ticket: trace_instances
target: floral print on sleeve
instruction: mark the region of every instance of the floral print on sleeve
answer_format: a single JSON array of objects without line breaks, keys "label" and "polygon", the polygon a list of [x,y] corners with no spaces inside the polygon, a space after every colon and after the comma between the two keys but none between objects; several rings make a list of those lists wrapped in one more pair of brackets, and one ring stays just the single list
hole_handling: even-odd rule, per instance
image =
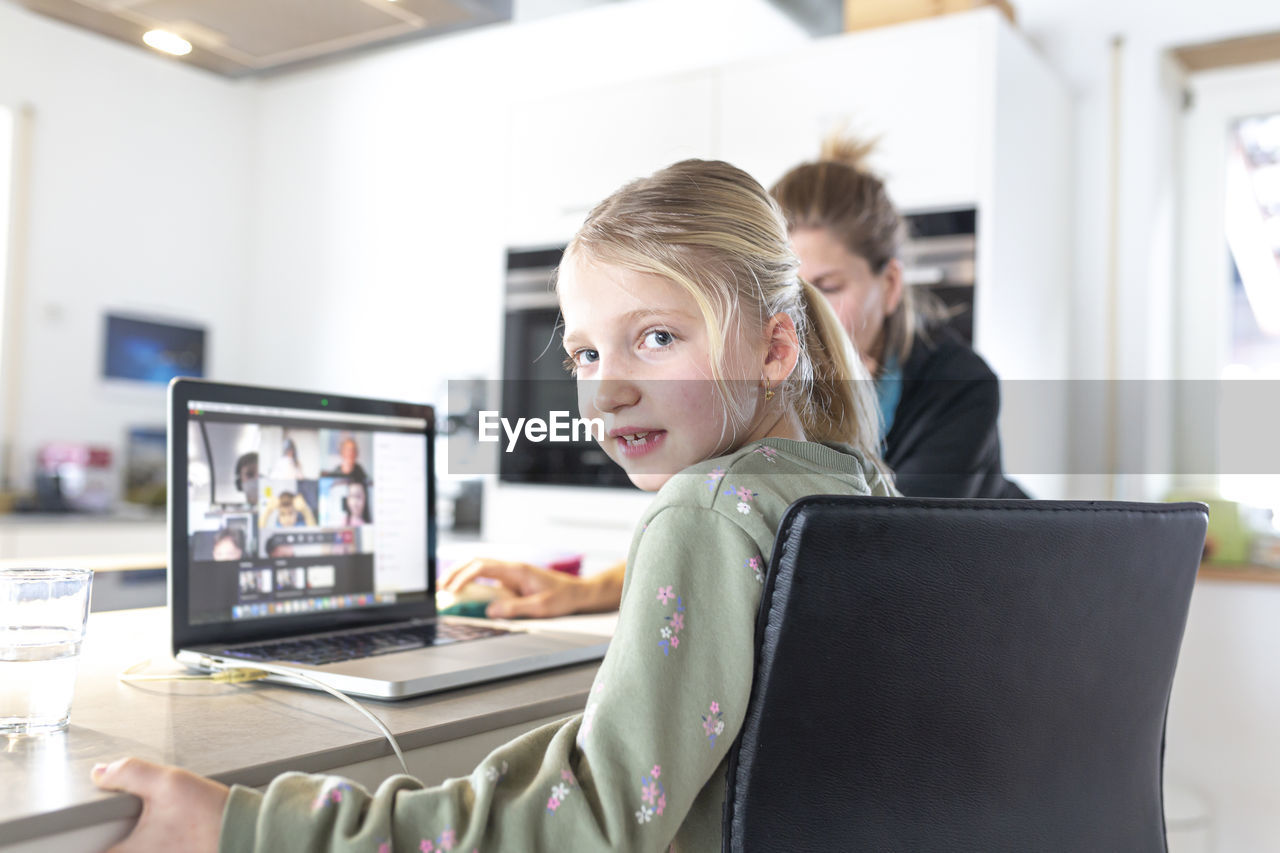
[{"label": "floral print on sleeve", "polygon": [[503,778],[507,775],[509,768],[509,763],[503,760],[500,768],[495,765],[490,765],[485,768],[484,775],[489,782],[496,785]]},{"label": "floral print on sleeve", "polygon": [[685,628],[685,606],[682,597],[674,593],[672,585],[658,588],[658,599],[665,607],[674,597],[676,604],[675,610],[664,618],[667,623],[660,630],[661,639],[658,645],[663,650],[664,656],[669,656],[671,652],[680,646],[680,632]]},{"label": "floral print on sleeve", "polygon": [[726,475],[727,470],[722,467],[715,467],[708,473],[707,478],[704,482],[710,492],[714,493],[720,481]]},{"label": "floral print on sleeve", "polygon": [[641,801],[640,808],[634,813],[638,824],[649,823],[656,816],[661,816],[666,808],[665,788],[659,779],[662,768],[658,765],[654,765],[649,775],[642,776],[641,783]]},{"label": "floral print on sleeve", "polygon": [[337,784],[330,788],[322,788],[320,792],[312,804],[312,810],[315,811],[330,803],[336,804],[341,802],[345,793],[350,791],[352,787],[349,783],[344,780],[339,780]]},{"label": "floral print on sleeve", "polygon": [[709,708],[709,713],[701,716],[704,733],[709,739],[710,745],[714,749],[717,736],[723,733],[725,725],[723,718],[723,713],[717,701],[711,701]]},{"label": "floral print on sleeve", "polygon": [[561,773],[561,781],[551,787],[550,796],[547,803],[547,813],[553,815],[555,814],[577,785],[577,780],[571,770],[563,769]]},{"label": "floral print on sleeve", "polygon": [[772,464],[776,464],[776,458],[779,452],[774,448],[767,445],[762,445],[753,450],[754,453],[762,455],[766,461]]},{"label": "floral print on sleeve", "polygon": [[[418,849],[419,853],[447,853],[454,850],[457,843],[457,835],[455,830],[451,827],[446,829],[434,839],[422,838]],[[472,853],[478,853],[478,848],[473,848]],[[380,848],[379,853],[384,853]]]},{"label": "floral print on sleeve", "polygon": [[764,579],[764,565],[762,557],[757,555],[749,558],[745,561],[745,566],[752,571],[755,580],[762,583]]},{"label": "floral print on sleeve", "polygon": [[744,515],[749,514],[751,510],[750,502],[759,494],[747,488],[730,486],[724,491],[724,495],[737,498],[738,502],[736,506],[737,511]]}]

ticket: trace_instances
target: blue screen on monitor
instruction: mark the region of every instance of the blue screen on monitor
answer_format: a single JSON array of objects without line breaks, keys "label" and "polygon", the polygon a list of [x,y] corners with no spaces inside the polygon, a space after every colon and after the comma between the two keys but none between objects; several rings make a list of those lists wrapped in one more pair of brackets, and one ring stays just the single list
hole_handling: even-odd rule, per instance
[{"label": "blue screen on monitor", "polygon": [[179,376],[200,378],[204,376],[204,354],[205,332],[203,328],[182,326],[148,321],[115,315],[107,315],[106,344],[104,371],[105,377],[164,384]]}]

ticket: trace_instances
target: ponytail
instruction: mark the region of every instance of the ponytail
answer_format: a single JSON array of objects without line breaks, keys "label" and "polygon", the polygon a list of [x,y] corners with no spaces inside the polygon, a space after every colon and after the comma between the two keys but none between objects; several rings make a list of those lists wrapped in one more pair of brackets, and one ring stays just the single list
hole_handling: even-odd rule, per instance
[{"label": "ponytail", "polygon": [[797,408],[806,437],[813,441],[846,443],[861,451],[865,458],[880,464],[881,415],[870,377],[833,309],[819,290],[807,281],[800,279],[804,306],[803,338],[802,345],[810,360],[811,378],[808,393],[798,395]]}]

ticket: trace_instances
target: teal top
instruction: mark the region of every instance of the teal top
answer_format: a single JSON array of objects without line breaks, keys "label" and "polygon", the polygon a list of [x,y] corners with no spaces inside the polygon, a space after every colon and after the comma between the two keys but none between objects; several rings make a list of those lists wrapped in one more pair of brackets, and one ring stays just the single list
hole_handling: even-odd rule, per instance
[{"label": "teal top", "polygon": [[901,401],[903,373],[896,354],[890,354],[880,374],[874,381],[876,391],[883,422],[881,435],[886,439],[893,425],[897,407]]},{"label": "teal top", "polygon": [[754,630],[764,574],[782,515],[794,500],[812,494],[891,495],[895,490],[878,468],[851,449],[772,438],[686,469],[663,486],[645,513],[630,545],[617,630],[580,715],[536,729],[493,751],[471,775],[428,788],[409,776],[390,777],[373,795],[341,778],[293,773],[276,778],[265,792],[234,786],[222,820],[222,851],[468,851],[559,850],[719,850],[727,755],[743,721],[753,676]]}]

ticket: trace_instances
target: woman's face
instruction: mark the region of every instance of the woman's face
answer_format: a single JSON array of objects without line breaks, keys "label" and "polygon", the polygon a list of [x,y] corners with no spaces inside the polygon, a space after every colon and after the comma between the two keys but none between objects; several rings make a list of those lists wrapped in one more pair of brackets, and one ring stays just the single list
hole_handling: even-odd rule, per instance
[{"label": "woman's face", "polygon": [[340,446],[341,469],[349,473],[354,468],[358,454],[358,449],[355,441],[351,439],[345,439]]},{"label": "woman's face", "polygon": [[366,504],[366,493],[363,485],[359,483],[351,483],[348,487],[346,496],[347,502],[348,515],[352,518],[359,519],[363,517]]},{"label": "woman's face", "polygon": [[822,292],[835,311],[868,370],[875,376],[885,318],[897,310],[902,294],[901,264],[892,259],[879,274],[873,272],[867,260],[849,250],[825,228],[796,228],[790,234],[793,248],[800,260],[799,275]]},{"label": "woman's face", "polygon": [[727,341],[724,375],[731,393],[743,395],[741,411],[747,412],[748,422],[735,433],[716,382],[712,378],[710,349],[705,322],[693,297],[666,278],[579,259],[562,266],[557,287],[565,326],[564,345],[577,376],[580,417],[603,419],[605,436],[601,446],[641,490],[656,491],[674,474],[695,463],[730,451],[762,435],[764,423],[759,371],[748,368],[754,359],[764,359],[763,341],[758,352],[746,352]]}]

